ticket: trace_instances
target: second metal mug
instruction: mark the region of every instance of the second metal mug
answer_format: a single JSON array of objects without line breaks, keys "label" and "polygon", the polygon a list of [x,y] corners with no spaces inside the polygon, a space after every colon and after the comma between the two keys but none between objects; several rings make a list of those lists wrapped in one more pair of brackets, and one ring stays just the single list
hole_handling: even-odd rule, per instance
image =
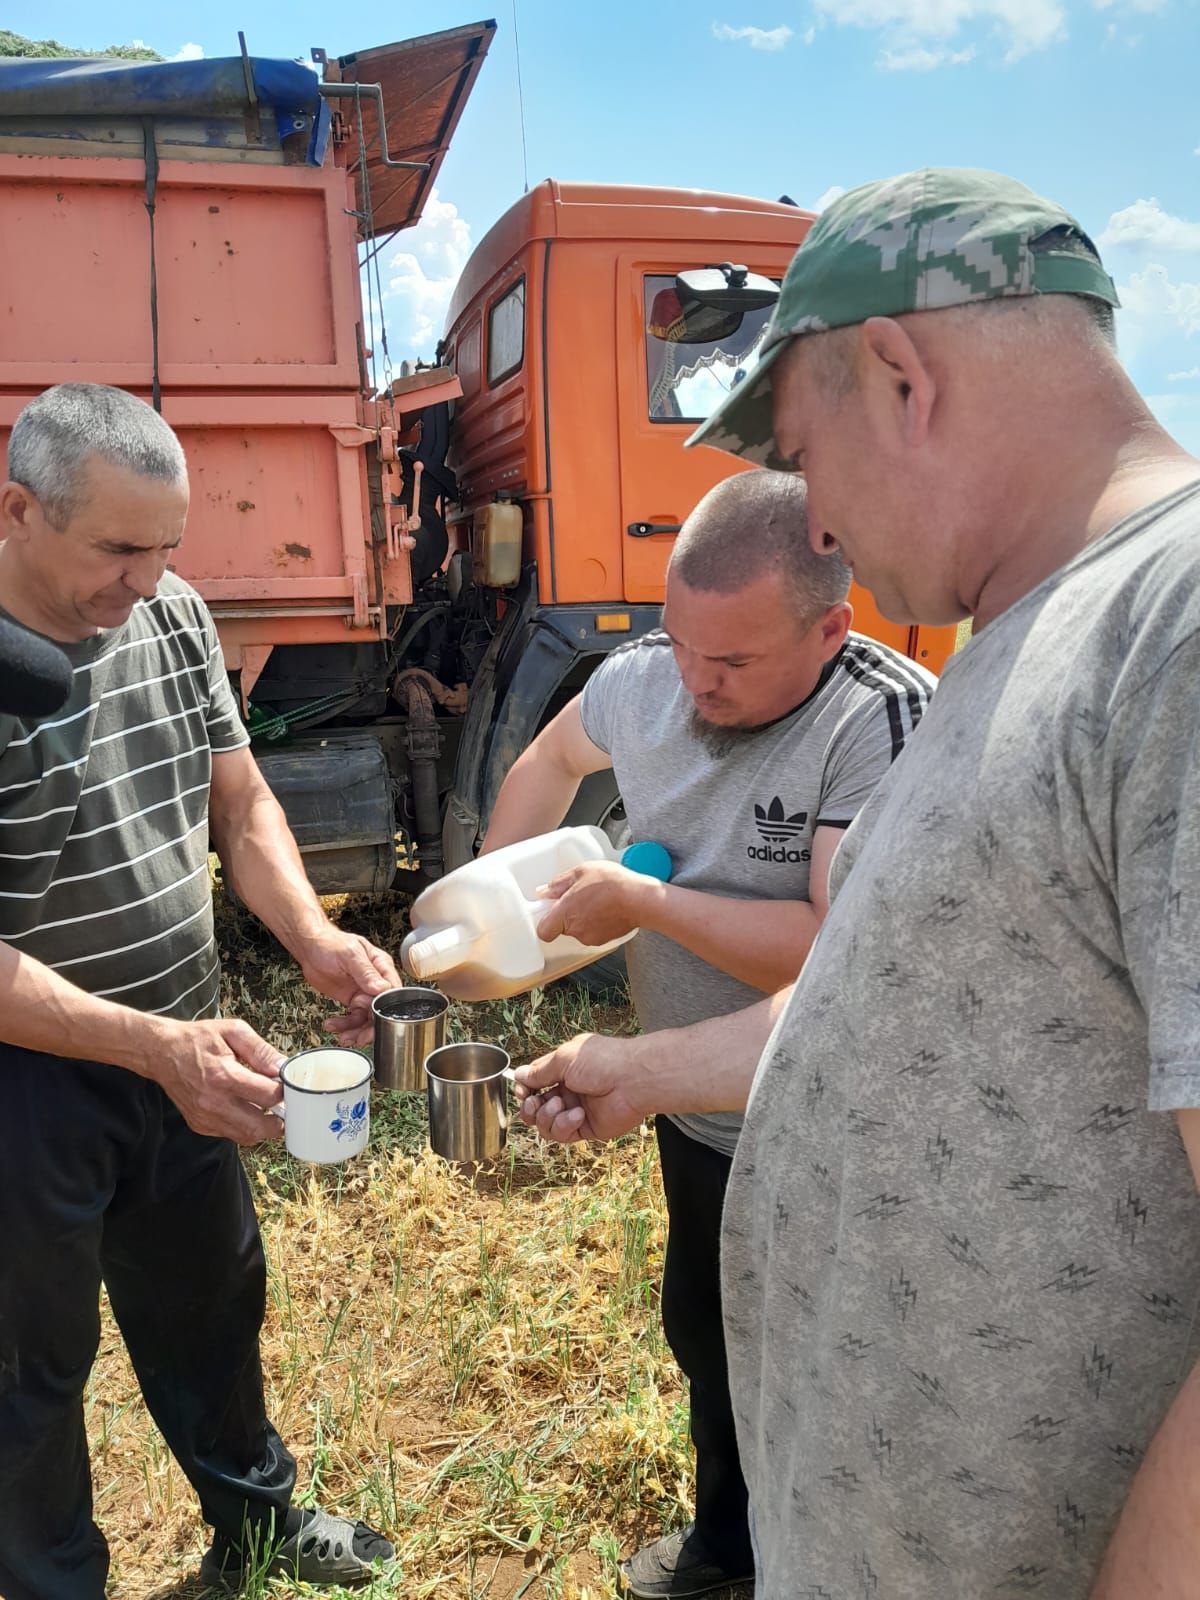
[{"label": "second metal mug", "polygon": [[448,999],[436,990],[415,986],[410,986],[384,992],[373,999],[375,1083],[379,1088],[406,1091],[422,1091],[425,1086],[424,1063],[429,1055],[443,1045],[445,1040]]},{"label": "second metal mug", "polygon": [[507,1086],[513,1075],[507,1053],[497,1046],[477,1041],[446,1045],[431,1053],[425,1064],[428,1087],[430,1144],[435,1153],[447,1160],[466,1163],[487,1161],[496,1158],[505,1146],[508,1121]]}]

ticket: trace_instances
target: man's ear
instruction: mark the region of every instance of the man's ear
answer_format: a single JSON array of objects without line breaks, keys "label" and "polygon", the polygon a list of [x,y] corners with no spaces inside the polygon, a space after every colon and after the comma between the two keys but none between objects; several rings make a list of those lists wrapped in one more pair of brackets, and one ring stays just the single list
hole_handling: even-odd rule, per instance
[{"label": "man's ear", "polygon": [[34,519],[44,519],[36,496],[22,484],[9,480],[0,485],[0,534],[21,543],[28,542],[34,530]]},{"label": "man's ear", "polygon": [[910,448],[926,444],[936,392],[936,382],[905,329],[893,318],[871,317],[861,325],[860,377],[869,397],[873,396],[885,419],[894,425],[901,443]]},{"label": "man's ear", "polygon": [[827,662],[840,650],[846,638],[853,619],[853,610],[848,602],[839,602],[827,610],[821,619],[820,624],[822,639],[822,661]]}]

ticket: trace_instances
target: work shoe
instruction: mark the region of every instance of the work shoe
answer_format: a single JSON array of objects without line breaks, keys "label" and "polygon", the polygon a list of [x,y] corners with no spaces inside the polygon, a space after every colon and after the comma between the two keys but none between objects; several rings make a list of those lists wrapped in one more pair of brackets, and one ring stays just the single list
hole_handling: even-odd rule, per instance
[{"label": "work shoe", "polygon": [[236,1593],[251,1575],[262,1577],[284,1575],[310,1584],[351,1587],[369,1582],[394,1558],[394,1548],[388,1540],[361,1522],[353,1522],[321,1510],[302,1512],[303,1520],[293,1533],[285,1536],[264,1566],[253,1560],[247,1563],[232,1542],[218,1534],[201,1562],[200,1581],[206,1588]]},{"label": "work shoe", "polygon": [[621,1565],[621,1573],[628,1593],[643,1600],[676,1600],[680,1597],[706,1596],[728,1591],[728,1600],[750,1600],[754,1593],[754,1573],[731,1573],[709,1560],[696,1538],[694,1524],[642,1549]]}]

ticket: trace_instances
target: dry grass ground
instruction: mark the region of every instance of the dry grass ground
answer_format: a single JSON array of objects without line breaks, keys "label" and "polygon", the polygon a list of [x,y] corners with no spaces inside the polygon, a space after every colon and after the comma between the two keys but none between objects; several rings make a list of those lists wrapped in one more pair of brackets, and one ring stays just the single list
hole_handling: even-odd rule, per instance
[{"label": "dry grass ground", "polygon": [[[388,1530],[401,1556],[398,1570],[368,1594],[455,1600],[613,1596],[617,1556],[684,1518],[691,1491],[684,1398],[657,1319],[664,1214],[650,1130],[607,1149],[548,1149],[518,1124],[499,1167],[467,1177],[429,1155],[422,1097],[376,1094],[369,1153],[342,1168],[305,1169],[276,1148],[248,1154],[270,1266],[270,1297],[263,1351],[270,1414],[299,1460],[298,1500],[328,1506]],[[111,1600],[190,1600],[206,1538],[194,1497],[146,1414],[118,1335],[106,1310],[101,1353],[86,1397],[98,1516],[112,1547]],[[258,924],[221,909],[226,1013],[242,1015],[284,1051],[317,1043],[325,1008]],[[577,989],[561,987],[525,1000],[452,1010],[451,1036],[493,1039],[521,1060],[583,1027],[628,1032],[634,1024],[626,1006],[597,1006]],[[390,950],[399,948],[402,906],[349,900],[334,913]],[[288,1594],[296,1587],[278,1580],[259,1593]]]}]

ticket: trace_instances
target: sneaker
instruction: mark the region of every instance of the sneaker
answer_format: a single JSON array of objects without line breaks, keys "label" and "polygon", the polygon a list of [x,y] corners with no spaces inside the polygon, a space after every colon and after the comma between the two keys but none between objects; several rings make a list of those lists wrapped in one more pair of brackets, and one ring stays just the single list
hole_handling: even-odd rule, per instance
[{"label": "sneaker", "polygon": [[621,1573],[628,1593],[643,1600],[675,1600],[679,1597],[707,1596],[722,1593],[725,1600],[752,1600],[754,1592],[754,1573],[731,1573],[708,1559],[695,1539],[695,1529],[692,1525],[643,1548],[621,1565]]},{"label": "sneaker", "polygon": [[303,1513],[304,1520],[292,1534],[285,1536],[265,1566],[253,1561],[247,1571],[240,1553],[232,1543],[218,1534],[201,1562],[200,1581],[204,1588],[233,1593],[240,1590],[246,1578],[252,1574],[262,1577],[284,1575],[315,1586],[334,1585],[349,1587],[367,1583],[395,1558],[393,1544],[362,1522],[353,1522],[321,1510]]}]

